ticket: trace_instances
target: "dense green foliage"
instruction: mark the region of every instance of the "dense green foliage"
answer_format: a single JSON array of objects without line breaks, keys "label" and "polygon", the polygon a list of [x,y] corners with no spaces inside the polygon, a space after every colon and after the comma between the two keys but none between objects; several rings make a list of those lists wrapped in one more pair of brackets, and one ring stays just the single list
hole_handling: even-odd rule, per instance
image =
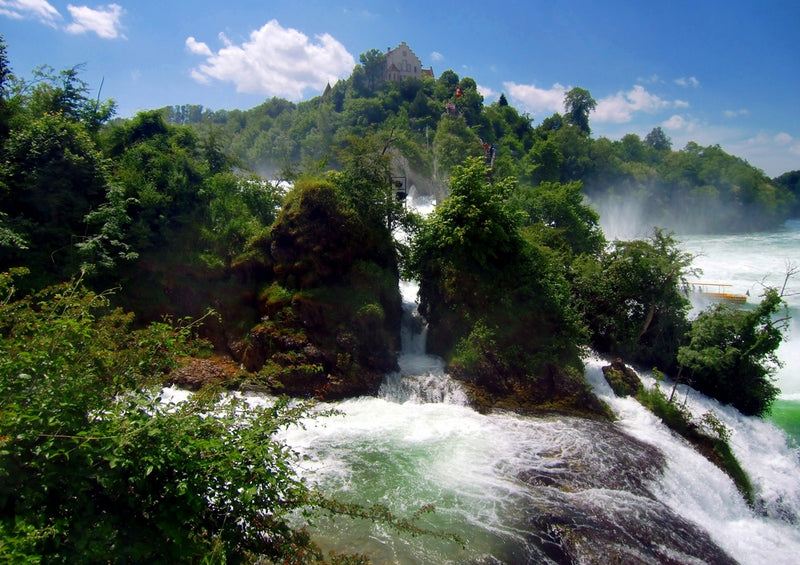
[{"label": "dense green foliage", "polygon": [[304,411],[281,403],[267,410],[252,410],[243,405],[215,406],[201,399],[175,407],[160,403],[157,388],[165,372],[174,367],[180,355],[190,353],[189,326],[160,323],[131,332],[132,315],[108,309],[108,298],[76,285],[55,286],[20,301],[8,300],[11,280],[6,276],[1,287],[5,299],[0,310],[0,393],[2,397],[0,459],[0,518],[2,559],[43,556],[51,563],[126,562],[165,560],[191,561],[214,555],[234,557],[248,551],[280,555],[298,541],[288,526],[288,511],[304,504],[308,492],[291,473],[289,451],[272,437],[277,430],[299,417]]},{"label": "dense green foliage", "polygon": [[782,187],[790,192],[794,197],[794,208],[793,206],[791,217],[796,218],[800,217],[800,171],[794,170],[783,174],[775,179],[774,178],[774,183],[778,186]]},{"label": "dense green foliage", "polygon": [[752,310],[737,309],[725,304],[719,304],[701,313],[691,327],[688,344],[680,348],[677,359],[688,371],[690,382],[696,389],[725,403],[729,403],[747,415],[765,415],[780,391],[771,380],[780,363],[775,353],[782,342],[787,326],[787,318],[774,318],[784,304],[776,289],[767,289],[760,303]]},{"label": "dense green foliage", "polygon": [[581,190],[582,186],[580,182],[565,184],[554,182],[543,182],[534,188],[521,187],[511,196],[516,205],[526,213],[528,218],[522,224],[535,233],[537,238],[550,248],[566,254],[567,263],[571,263],[573,258],[583,255],[596,256],[603,251],[606,243],[603,233],[599,226],[599,214],[585,203]]},{"label": "dense green foliage", "polygon": [[682,281],[690,271],[692,257],[680,249],[672,236],[656,229],[649,240],[615,241],[597,259],[585,255],[576,262],[574,286],[585,320],[591,331],[593,347],[600,351],[623,357],[634,363],[658,367],[668,371],[676,370],[675,357],[680,340],[688,328],[687,316],[690,304],[682,289]]},{"label": "dense green foliage", "polygon": [[[194,322],[158,323],[133,331],[133,316],[110,307],[107,294],[96,294],[79,283],[59,285],[17,301],[13,295],[13,274],[0,277],[0,429],[0,561],[12,563],[108,563],[157,562],[216,563],[255,562],[261,556],[276,562],[321,563],[324,558],[302,526],[316,512],[376,520],[411,534],[423,533],[413,522],[432,507],[425,507],[408,518],[396,518],[383,506],[365,507],[343,504],[317,494],[294,474],[295,455],[276,435],[311,414],[311,406],[282,399],[261,406],[210,389],[177,404],[164,402],[160,392],[164,377],[186,354],[197,354],[202,343],[192,339]],[[329,556],[333,562],[362,563],[361,557]]]},{"label": "dense green foliage", "polygon": [[[692,142],[676,151],[662,128],[656,126],[643,138],[631,133],[616,141],[591,137],[589,120],[596,103],[589,92],[576,86],[567,93],[564,113],[547,117],[538,124],[509,105],[505,96],[492,103],[485,102],[472,78],[459,76],[449,69],[436,78],[408,79],[399,82],[367,79],[379,58],[367,51],[349,79],[339,81],[316,99],[296,104],[275,98],[247,111],[213,111],[194,106],[164,108],[164,113],[175,123],[190,123],[201,132],[217,131],[229,149],[248,167],[271,175],[297,163],[313,164],[327,159],[336,166],[337,150],[351,137],[375,130],[394,137],[393,154],[403,156],[405,173],[421,188],[441,197],[451,169],[468,156],[483,156],[482,142],[497,147],[493,170],[501,177],[515,176],[523,186],[534,187],[541,182],[583,183],[583,192],[603,212],[621,207],[635,214],[644,226],[660,225],[676,232],[722,232],[764,229],[777,226],[796,211],[797,191],[782,181],[772,180],[740,158],[725,153],[719,146],[704,147]],[[462,96],[454,96],[458,86]]]},{"label": "dense green foliage", "polygon": [[508,392],[515,383],[531,383],[548,376],[553,369],[579,366],[579,347],[585,338],[577,315],[570,305],[569,286],[558,263],[544,245],[534,238],[526,238],[520,228],[524,216],[507,201],[515,187],[512,180],[487,181],[487,171],[480,159],[468,159],[463,167],[455,167],[451,178],[449,198],[438,206],[413,242],[410,269],[420,282],[420,310],[430,323],[429,348],[448,359],[461,376],[495,392]]}]

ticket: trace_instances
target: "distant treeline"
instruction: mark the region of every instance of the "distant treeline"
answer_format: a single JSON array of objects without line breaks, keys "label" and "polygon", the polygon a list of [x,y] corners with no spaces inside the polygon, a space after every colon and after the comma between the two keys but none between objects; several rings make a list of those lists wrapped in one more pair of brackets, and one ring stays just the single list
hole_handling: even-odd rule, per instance
[{"label": "distant treeline", "polygon": [[326,88],[322,95],[298,104],[275,97],[249,110],[210,110],[197,105],[172,106],[162,109],[169,123],[193,126],[239,160],[240,165],[259,173],[275,176],[318,166],[337,166],[337,153],[352,136],[381,131],[396,153],[403,156],[403,173],[435,185],[447,179],[450,169],[469,156],[494,156],[492,167],[498,177],[515,176],[523,186],[535,187],[544,182],[583,182],[583,192],[602,214],[623,210],[643,226],[659,226],[677,232],[731,232],[769,229],[800,213],[799,172],[793,171],[773,180],[741,158],[728,154],[717,145],[704,147],[692,142],[677,151],[659,126],[643,138],[631,133],[616,141],[591,137],[589,116],[596,103],[587,90],[576,88],[566,94],[564,114],[556,113],[536,124],[529,115],[515,110],[503,95],[487,106],[472,77],[460,77],[449,69],[436,78],[409,78],[399,82],[366,80],[365,69],[370,61],[366,57],[350,77]]}]

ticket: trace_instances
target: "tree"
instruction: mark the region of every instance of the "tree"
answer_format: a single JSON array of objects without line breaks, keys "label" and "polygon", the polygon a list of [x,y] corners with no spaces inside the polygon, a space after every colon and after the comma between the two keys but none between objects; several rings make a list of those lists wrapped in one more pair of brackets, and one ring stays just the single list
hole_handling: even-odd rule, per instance
[{"label": "tree", "polygon": [[553,140],[547,139],[537,141],[528,153],[525,160],[526,168],[526,177],[530,178],[533,185],[537,185],[543,182],[558,182],[561,177],[561,169],[563,161],[563,154]]},{"label": "tree", "polygon": [[41,286],[65,280],[77,274],[80,262],[75,246],[87,237],[86,216],[105,201],[108,183],[107,164],[83,123],[70,120],[64,113],[46,113],[39,117],[17,124],[6,143],[0,162],[0,184],[5,188],[0,211],[7,215],[8,227],[26,242],[27,250],[10,250],[0,261],[0,270],[13,266],[28,266],[37,275],[27,282]]},{"label": "tree", "polygon": [[528,220],[524,223],[538,231],[542,239],[549,247],[566,252],[568,263],[574,257],[582,254],[599,255],[604,248],[605,239],[599,225],[599,214],[585,203],[582,191],[582,183],[578,182],[563,184],[555,182],[544,182],[532,189],[519,188],[515,193],[513,199],[528,216]]},{"label": "tree", "polygon": [[667,151],[672,149],[672,143],[670,139],[664,132],[662,128],[659,126],[654,128],[645,136],[644,143],[649,146],[659,151]]},{"label": "tree", "polygon": [[443,102],[454,98],[459,81],[458,75],[453,70],[444,70],[436,80],[434,91],[434,97],[438,100]]},{"label": "tree", "polygon": [[598,261],[588,255],[576,259],[574,286],[586,323],[590,330],[593,347],[600,352],[623,357],[631,362],[668,371],[677,369],[675,357],[680,340],[688,329],[688,313],[690,304],[682,290],[682,281],[691,271],[692,255],[681,251],[672,235],[655,228],[650,240],[615,241]]},{"label": "tree", "polygon": [[345,140],[346,146],[338,152],[338,158],[342,165],[342,170],[331,174],[331,178],[350,207],[358,213],[362,220],[374,229],[391,228],[391,219],[400,214],[402,206],[397,200],[394,189],[391,185],[392,172],[390,147],[393,141],[393,132],[388,132],[388,138],[382,144],[376,135],[371,133],[365,136],[350,136]]},{"label": "tree", "polygon": [[731,404],[744,414],[762,416],[768,413],[773,402],[780,391],[772,381],[772,377],[781,364],[776,355],[788,326],[788,316],[776,318],[776,314],[786,306],[777,289],[769,288],[764,291],[762,300],[754,310],[743,310],[724,303],[715,305],[700,314],[692,324],[689,333],[689,343],[678,350],[678,361],[688,373],[688,378],[693,387],[725,404]]},{"label": "tree", "polygon": [[465,77],[460,81],[459,86],[461,90],[461,96],[457,98],[456,105],[470,127],[478,127],[483,109],[483,96],[478,92],[477,85],[473,78]]},{"label": "tree", "polygon": [[10,130],[10,110],[8,106],[8,97],[10,89],[10,84],[14,78],[7,55],[7,46],[1,33],[0,35],[0,145],[4,142],[8,135]]},{"label": "tree", "polygon": [[501,390],[514,380],[531,382],[543,373],[549,364],[562,368],[576,362],[578,345],[583,341],[580,325],[569,304],[568,287],[545,249],[526,240],[520,230],[522,217],[507,199],[515,186],[513,178],[486,180],[487,169],[482,159],[471,158],[452,170],[449,198],[438,206],[413,241],[409,272],[420,280],[420,310],[430,325],[429,348],[449,361],[456,360],[467,374],[484,386]]},{"label": "tree", "polygon": [[579,87],[575,87],[566,93],[564,102],[565,108],[565,117],[568,122],[578,127],[588,136],[591,132],[589,124],[589,115],[596,107],[596,102],[591,96],[588,90],[583,89]]},{"label": "tree", "polygon": [[453,116],[445,115],[440,119],[433,141],[435,164],[435,175],[439,178],[444,178],[454,166],[462,164],[469,157],[479,157],[484,156],[484,150],[479,139],[473,130],[469,128],[463,116]]},{"label": "tree", "polygon": [[379,83],[384,79],[386,68],[386,57],[380,50],[373,48],[359,56],[360,62],[364,69],[364,74],[369,91],[374,92]]},{"label": "tree", "polygon": [[179,232],[197,234],[211,196],[210,190],[203,190],[204,183],[210,176],[210,165],[205,161],[198,135],[189,126],[172,126],[167,124],[161,111],[140,112],[135,118],[111,129],[107,136],[106,150],[113,159],[112,179],[123,188],[125,197],[136,200],[129,210],[132,221],[127,240],[137,252],[149,249],[159,250],[169,242],[180,242]]},{"label": "tree", "polygon": [[63,114],[69,121],[82,123],[90,133],[94,134],[115,114],[116,103],[111,99],[102,101],[89,96],[89,85],[79,77],[80,65],[57,72],[52,68],[45,65],[34,70],[33,80],[29,83],[21,79],[15,86],[16,93],[23,99],[26,114],[31,117],[38,117],[48,114]]}]

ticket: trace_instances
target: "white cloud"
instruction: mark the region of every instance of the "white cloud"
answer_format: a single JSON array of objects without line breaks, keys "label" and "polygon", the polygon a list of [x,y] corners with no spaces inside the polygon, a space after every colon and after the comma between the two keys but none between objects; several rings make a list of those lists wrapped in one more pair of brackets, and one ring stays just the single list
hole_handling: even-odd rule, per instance
[{"label": "white cloud", "polygon": [[732,154],[740,156],[749,162],[765,171],[769,176],[774,177],[788,171],[800,169],[800,141],[785,132],[774,134],[762,131],[746,139],[734,140],[724,145],[725,150]]},{"label": "white cloud", "polygon": [[774,138],[775,142],[780,145],[786,145],[791,144],[793,140],[792,136],[784,132],[779,132]]},{"label": "white cloud", "polygon": [[477,88],[478,92],[483,96],[485,100],[495,95],[496,94],[490,87],[486,87],[479,84],[478,83]]},{"label": "white cloud", "polygon": [[673,105],[677,108],[688,108],[690,105],[688,101],[680,100],[681,99],[677,99],[673,101]]},{"label": "white cloud", "polygon": [[121,25],[120,19],[124,11],[120,5],[116,4],[109,4],[105,6],[94,9],[85,6],[78,6],[68,5],[68,10],[73,19],[72,23],[66,26],[65,30],[70,33],[76,34],[80,34],[88,32],[94,32],[100,37],[106,39],[114,39],[118,37],[126,38],[120,31]]},{"label": "white cloud", "polygon": [[700,84],[699,80],[696,77],[692,76],[687,78],[685,77],[681,77],[674,80],[674,83],[680,86],[685,87],[690,87],[697,88]]},{"label": "white cloud", "polygon": [[297,30],[281,27],[277,20],[271,20],[259,29],[251,32],[248,40],[237,46],[221,36],[224,47],[215,53],[205,44],[190,37],[186,41],[187,48],[193,53],[207,57],[205,62],[191,71],[192,77],[199,82],[208,83],[211,79],[235,83],[237,92],[285,97],[291,100],[301,100],[306,89],[321,90],[326,84],[350,73],[355,65],[355,60],[342,44],[327,33],[316,37],[316,42],[310,41],[308,37]]},{"label": "white cloud", "polygon": [[697,125],[697,122],[693,120],[687,120],[681,116],[676,114],[661,123],[662,127],[671,131],[690,132],[694,131]]},{"label": "white cloud", "polygon": [[655,95],[648,92],[640,85],[635,85],[629,92],[619,92],[612,96],[599,100],[596,108],[592,115],[592,119],[601,123],[605,122],[624,123],[633,120],[633,112],[653,112],[670,106],[670,102],[666,101]]},{"label": "white cloud", "polygon": [[728,110],[724,111],[724,115],[729,118],[733,118],[741,116],[745,116],[749,114],[748,110],[744,109],[739,109],[737,110]]},{"label": "white cloud", "polygon": [[532,113],[543,112],[561,112],[564,108],[564,97],[567,89],[562,85],[558,83],[554,84],[550,89],[544,89],[538,88],[534,85],[523,85],[512,82],[504,82],[504,86],[508,91],[513,100],[515,105],[520,105],[527,111]]},{"label": "white cloud", "polygon": [[431,53],[430,57],[432,62],[438,62],[444,60],[444,55],[436,51],[435,51]]},{"label": "white cloud", "polygon": [[657,84],[663,82],[657,74],[654,74],[649,77],[641,77],[637,78],[637,82],[645,84]]},{"label": "white cloud", "polygon": [[194,37],[188,37],[185,42],[186,47],[191,53],[203,56],[210,57],[213,55],[211,50],[206,43],[196,41]]},{"label": "white cloud", "polygon": [[45,0],[0,0],[0,14],[15,19],[34,19],[49,26],[56,27],[56,22],[63,19],[58,10]]}]

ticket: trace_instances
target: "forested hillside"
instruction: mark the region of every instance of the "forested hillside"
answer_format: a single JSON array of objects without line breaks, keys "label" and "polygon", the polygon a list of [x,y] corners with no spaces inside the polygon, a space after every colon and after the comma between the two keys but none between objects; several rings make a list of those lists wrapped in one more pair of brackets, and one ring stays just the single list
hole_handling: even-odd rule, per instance
[{"label": "forested hillside", "polygon": [[375,50],[363,54],[351,77],[327,88],[319,97],[298,104],[275,98],[249,110],[211,110],[189,104],[162,109],[169,123],[190,125],[238,158],[242,166],[271,178],[285,178],[301,170],[338,166],[337,152],[349,136],[373,133],[391,144],[396,174],[408,176],[420,192],[442,196],[450,169],[468,156],[482,156],[488,159],[494,146],[492,168],[497,177],[515,176],[522,186],[536,187],[540,182],[583,182],[583,193],[602,214],[622,209],[636,215],[642,226],[659,226],[676,232],[705,233],[759,230],[777,226],[797,211],[798,189],[785,174],[781,180],[768,178],[763,172],[716,146],[704,147],[692,142],[677,149],[659,126],[643,138],[631,133],[616,141],[591,136],[590,117],[596,103],[586,89],[574,88],[565,97],[565,111],[537,122],[509,105],[504,94],[489,104],[478,91],[475,80],[446,70],[437,78],[408,78],[399,82],[367,80],[368,72],[380,57]]}]

